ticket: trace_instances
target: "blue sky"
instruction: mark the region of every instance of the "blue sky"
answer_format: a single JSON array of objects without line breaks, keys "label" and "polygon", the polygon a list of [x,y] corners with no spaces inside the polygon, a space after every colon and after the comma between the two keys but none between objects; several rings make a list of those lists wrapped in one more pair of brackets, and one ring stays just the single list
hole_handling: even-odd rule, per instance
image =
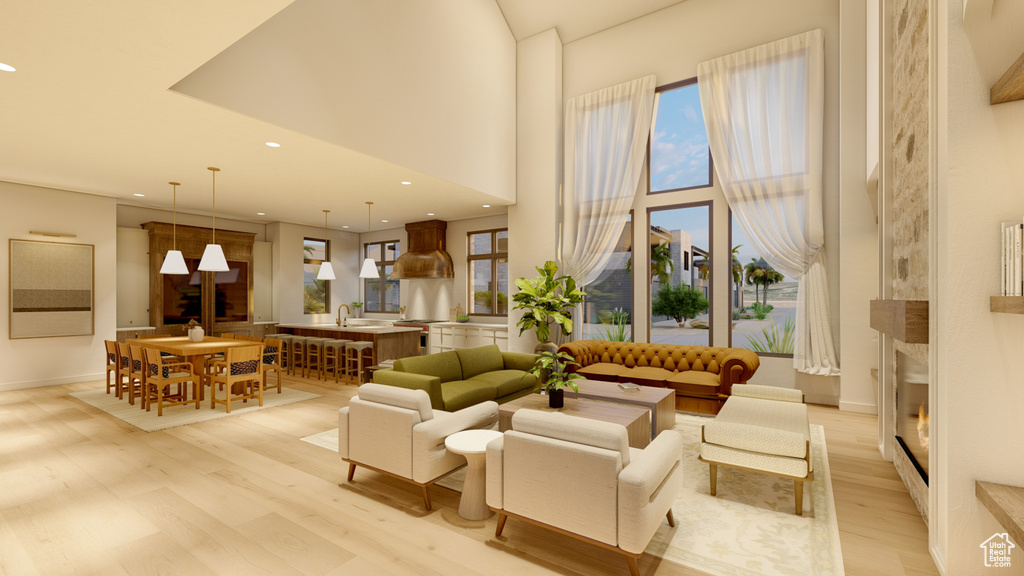
[{"label": "blue sky", "polygon": [[651,190],[658,191],[708,185],[708,169],[709,155],[707,135],[701,110],[697,84],[663,92],[660,95],[651,147]]}]

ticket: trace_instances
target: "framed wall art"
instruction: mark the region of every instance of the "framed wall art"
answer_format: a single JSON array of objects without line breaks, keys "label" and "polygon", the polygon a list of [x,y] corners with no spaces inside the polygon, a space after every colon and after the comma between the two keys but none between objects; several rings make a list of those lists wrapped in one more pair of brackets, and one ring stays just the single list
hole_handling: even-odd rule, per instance
[{"label": "framed wall art", "polygon": [[94,245],[9,239],[9,300],[10,304],[9,335],[10,339],[94,335]]}]

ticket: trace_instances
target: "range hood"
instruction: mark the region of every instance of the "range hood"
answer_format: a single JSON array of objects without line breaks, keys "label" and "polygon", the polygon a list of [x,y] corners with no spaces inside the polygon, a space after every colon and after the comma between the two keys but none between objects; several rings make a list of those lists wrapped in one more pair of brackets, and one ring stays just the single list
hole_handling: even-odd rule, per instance
[{"label": "range hood", "polygon": [[446,250],[446,236],[447,222],[439,220],[429,220],[420,222],[410,223],[405,226],[409,239],[407,251],[395,261],[391,278],[400,279],[429,278],[454,278],[453,260]]}]

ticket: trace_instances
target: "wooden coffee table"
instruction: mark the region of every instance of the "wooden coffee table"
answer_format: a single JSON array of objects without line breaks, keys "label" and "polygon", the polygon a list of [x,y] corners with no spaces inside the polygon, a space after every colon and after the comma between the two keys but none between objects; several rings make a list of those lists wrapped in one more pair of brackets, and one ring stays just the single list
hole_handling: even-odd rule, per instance
[{"label": "wooden coffee table", "polygon": [[675,389],[646,386],[639,386],[639,390],[633,391],[624,391],[620,389],[617,383],[592,380],[576,380],[580,393],[573,393],[570,388],[565,390],[565,397],[594,399],[623,404],[635,405],[650,410],[652,423],[652,440],[663,431],[674,428],[676,415],[675,404]]},{"label": "wooden coffee table", "polygon": [[553,409],[548,406],[548,399],[547,395],[531,394],[499,405],[499,429],[503,432],[512,428],[511,422],[512,416],[517,410],[524,408],[551,412],[561,412],[569,415],[621,424],[626,428],[630,446],[636,448],[645,448],[651,441],[651,411],[648,409],[605,401],[582,398],[569,398],[567,392],[563,408]]}]

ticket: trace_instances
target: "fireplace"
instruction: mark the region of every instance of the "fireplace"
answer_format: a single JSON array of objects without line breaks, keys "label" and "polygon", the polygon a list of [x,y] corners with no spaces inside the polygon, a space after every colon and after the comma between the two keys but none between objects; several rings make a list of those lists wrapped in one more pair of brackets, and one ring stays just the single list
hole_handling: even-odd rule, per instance
[{"label": "fireplace", "polygon": [[897,352],[896,428],[896,437],[898,445],[902,448],[927,486],[928,480],[929,422],[928,397],[928,365],[921,362],[902,352]]}]

